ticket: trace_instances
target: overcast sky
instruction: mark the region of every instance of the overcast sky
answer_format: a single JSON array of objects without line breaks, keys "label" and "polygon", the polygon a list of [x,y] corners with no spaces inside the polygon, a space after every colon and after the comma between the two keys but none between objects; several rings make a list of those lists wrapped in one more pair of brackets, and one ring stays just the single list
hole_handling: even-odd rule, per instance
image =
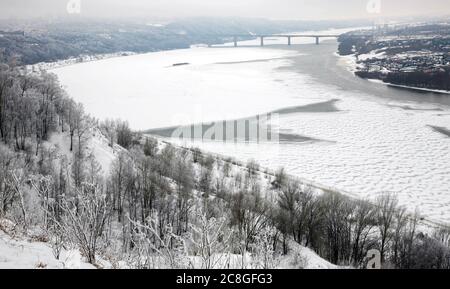
[{"label": "overcast sky", "polygon": [[[169,18],[200,16],[225,17],[231,16],[246,17],[260,17],[278,19],[306,19],[310,20],[364,18],[376,15],[380,17],[419,15],[450,14],[450,0],[0,0],[0,18],[12,18],[58,16],[69,15],[66,8],[69,1],[81,1],[81,16],[90,17],[119,17],[128,18],[132,17]],[[376,6],[371,5],[372,9],[367,10],[368,2],[381,1],[381,13],[372,13],[377,11]]]}]

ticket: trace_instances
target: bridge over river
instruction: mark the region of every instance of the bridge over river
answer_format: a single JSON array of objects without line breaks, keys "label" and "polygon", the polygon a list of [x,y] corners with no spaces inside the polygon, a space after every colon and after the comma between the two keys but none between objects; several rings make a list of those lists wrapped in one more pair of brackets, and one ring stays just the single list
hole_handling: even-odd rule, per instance
[{"label": "bridge over river", "polygon": [[[315,44],[318,45],[320,44],[320,38],[339,38],[342,34],[224,34],[222,35],[214,35],[223,38],[227,38],[231,39],[234,44],[234,48],[238,46],[238,42],[241,41],[258,38],[260,39],[260,46],[265,46],[265,41],[264,43],[265,38],[286,38],[287,42],[287,45],[292,45],[292,38],[310,38],[315,39]],[[347,36],[349,37],[366,38],[371,38],[375,36],[362,34],[360,35]]]},{"label": "bridge over river", "polygon": [[292,39],[295,38],[311,38],[315,39],[316,46],[320,44],[320,38],[337,38],[341,35],[322,35],[308,34],[304,35],[298,34],[274,34],[272,35],[229,35],[231,36],[228,36],[233,38],[234,46],[237,47],[239,38],[247,38],[251,37],[260,39],[260,45],[264,47],[264,39],[269,37],[286,38],[287,40],[287,44],[290,45],[292,44]]}]

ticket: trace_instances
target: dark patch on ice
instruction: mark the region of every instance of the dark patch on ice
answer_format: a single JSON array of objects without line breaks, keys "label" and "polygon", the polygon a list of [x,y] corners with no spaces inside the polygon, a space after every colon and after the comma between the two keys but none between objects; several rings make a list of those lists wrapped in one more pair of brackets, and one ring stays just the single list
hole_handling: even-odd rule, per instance
[{"label": "dark patch on ice", "polygon": [[[298,113],[324,113],[337,112],[341,111],[334,104],[341,100],[337,99],[333,99],[328,101],[300,106],[290,107],[277,110],[264,114],[259,114],[255,116],[231,120],[224,120],[205,123],[180,126],[176,126],[152,129],[143,132],[144,133],[162,137],[171,138],[173,137],[176,130],[178,130],[189,133],[187,139],[204,139],[220,141],[254,142],[250,136],[249,129],[250,125],[254,125],[256,120],[260,120],[269,118],[275,114],[284,115]],[[317,142],[324,142],[325,140],[315,138],[293,133],[289,130],[272,131],[272,129],[269,124],[267,131],[269,136],[273,132],[278,134],[278,139],[280,143],[294,143]],[[226,127],[235,127],[235,132],[233,136],[229,136],[225,133],[221,136],[217,137],[213,134],[205,137],[207,131],[213,128],[216,125],[223,125],[223,131],[226,131]],[[245,130],[238,133],[236,122],[245,123]],[[269,142],[273,140],[268,139]]]},{"label": "dark patch on ice", "polygon": [[323,140],[316,139],[311,137],[304,136],[297,134],[293,134],[279,133],[279,141],[282,143],[289,143],[308,142],[318,142]]},{"label": "dark patch on ice", "polygon": [[411,111],[443,111],[443,109],[439,108],[415,108],[408,105],[386,105],[389,107],[402,108],[400,109]]},{"label": "dark patch on ice", "polygon": [[300,106],[292,107],[285,108],[273,111],[272,113],[284,114],[301,113],[322,113],[334,112],[338,112],[342,111],[338,109],[335,104],[337,102],[341,100],[337,99],[333,99],[328,101]]},{"label": "dark patch on ice", "polygon": [[435,131],[442,134],[447,135],[445,136],[450,137],[450,129],[444,128],[445,127],[433,126],[429,125],[429,127],[430,127]]},{"label": "dark patch on ice", "polygon": [[[217,136],[213,133],[210,138],[208,138],[205,135],[208,130],[213,127],[214,124],[197,124],[197,125],[174,127],[170,127],[157,129],[153,129],[145,131],[144,133],[167,138],[172,138],[174,134],[177,129],[181,129],[183,131],[190,131],[190,136],[185,139],[197,140],[202,139],[205,137],[207,138],[206,140],[220,141],[229,142],[256,142],[256,140],[252,140],[249,135],[248,128],[240,133],[236,132],[232,136],[228,136],[225,132],[222,136]],[[316,142],[323,141],[318,139],[293,133],[278,132],[278,141],[281,143],[295,143]],[[272,140],[270,136],[272,132],[270,129],[266,131],[269,136],[265,142],[276,142],[276,140]],[[198,135],[195,135],[195,131],[202,132]],[[230,123],[233,121],[228,121],[223,123],[226,125],[226,123]]]},{"label": "dark patch on ice", "polygon": [[266,62],[274,60],[281,60],[286,58],[284,57],[277,57],[273,58],[257,59],[252,60],[236,61],[222,62],[218,62],[214,64],[223,65],[236,64],[253,63],[257,63]]}]

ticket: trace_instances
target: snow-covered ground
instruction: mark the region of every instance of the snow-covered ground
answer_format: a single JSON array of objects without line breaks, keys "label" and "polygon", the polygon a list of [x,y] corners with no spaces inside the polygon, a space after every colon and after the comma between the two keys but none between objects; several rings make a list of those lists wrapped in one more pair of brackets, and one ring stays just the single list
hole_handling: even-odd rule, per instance
[{"label": "snow-covered ground", "polygon": [[[289,241],[289,246],[290,250],[287,255],[275,257],[273,263],[274,269],[342,269],[342,267],[332,264],[319,256],[311,249],[304,247],[293,241]],[[247,253],[243,259],[243,255],[229,254],[217,254],[212,257],[212,263],[215,264],[214,269],[261,269],[261,268],[252,257],[250,253]],[[202,262],[201,257],[197,256],[195,257],[191,256],[189,260],[192,268],[197,269],[204,269],[201,267]]]},{"label": "snow-covered ground", "polygon": [[[112,161],[116,158],[118,153],[124,149],[117,145],[112,148],[108,145],[108,141],[97,129],[93,129],[88,135],[86,146],[86,155],[92,154],[101,167],[103,176],[109,174]],[[68,133],[55,133],[51,135],[49,140],[45,145],[51,148],[56,148],[60,157],[65,156],[70,163],[73,155],[70,151],[70,137]],[[74,139],[74,148],[77,141],[75,136]]]},{"label": "snow-covered ground", "polygon": [[[0,219],[0,269],[4,268],[27,269],[34,269],[38,268],[47,269],[96,269],[93,265],[86,263],[78,250],[75,249],[62,251],[59,260],[55,258],[50,243],[36,241],[32,236],[24,236],[23,234],[14,232],[14,223],[5,219]],[[96,128],[89,133],[89,137],[87,141],[87,154],[93,154],[100,165],[104,175],[109,174],[111,163],[122,149],[117,146],[113,148],[109,147],[106,139]],[[56,149],[59,158],[66,157],[71,163],[72,155],[70,151],[70,138],[68,133],[54,133],[43,146]],[[106,268],[112,266],[108,262],[99,258],[99,265]],[[59,161],[54,164],[59,166]]]},{"label": "snow-covered ground", "polygon": [[0,269],[64,269],[92,269],[96,267],[84,262],[78,250],[74,250],[62,251],[59,260],[55,258],[51,246],[47,243],[35,241],[31,238],[26,238],[22,236],[14,236],[13,232],[8,231],[13,228],[13,223],[5,219],[0,219]]},{"label": "snow-covered ground", "polygon": [[[79,251],[75,249],[67,250],[62,250],[58,260],[55,256],[50,243],[38,241],[30,237],[15,235],[12,229],[14,225],[11,221],[4,219],[0,219],[0,269],[97,269],[92,264],[86,263]],[[289,244],[290,250],[289,254],[285,256],[280,256],[274,264],[279,269],[337,269],[339,267],[330,263],[317,255],[315,252],[292,241]],[[226,254],[214,256],[213,258],[216,269],[237,268],[255,268],[251,255],[247,254],[243,259],[241,255]],[[196,269],[200,269],[202,262],[200,257],[189,256],[191,266]],[[98,256],[97,258],[98,266],[105,268],[112,268],[113,266],[107,261]],[[125,261],[121,261],[114,268],[129,268]]]},{"label": "snow-covered ground", "polygon": [[[450,222],[450,140],[448,136],[433,130],[430,126],[450,129],[450,108],[445,106],[383,101],[367,93],[349,91],[321,83],[304,74],[277,68],[291,64],[291,56],[302,52],[298,50],[285,50],[275,47],[266,46],[265,48],[253,47],[227,48],[201,48],[153,53],[75,65],[54,70],[72,97],[85,104],[87,110],[97,117],[120,117],[129,121],[134,129],[145,129],[210,120],[232,119],[290,106],[296,106],[338,99],[336,112],[305,112],[281,116],[277,126],[280,131],[306,136],[325,141],[304,143],[262,144],[199,142],[193,144],[205,150],[232,156],[243,161],[252,158],[272,170],[284,165],[289,173],[344,191],[361,198],[374,198],[380,194],[389,191],[397,194],[401,203],[413,211],[418,208],[425,217],[435,221]],[[173,63],[191,63],[174,67]]]},{"label": "snow-covered ground", "polygon": [[319,256],[312,250],[308,248],[302,246],[292,241],[289,244],[291,249],[290,253],[282,258],[279,263],[278,268],[281,269],[297,269],[301,268],[304,269],[336,269],[343,268],[329,262],[325,260]]}]

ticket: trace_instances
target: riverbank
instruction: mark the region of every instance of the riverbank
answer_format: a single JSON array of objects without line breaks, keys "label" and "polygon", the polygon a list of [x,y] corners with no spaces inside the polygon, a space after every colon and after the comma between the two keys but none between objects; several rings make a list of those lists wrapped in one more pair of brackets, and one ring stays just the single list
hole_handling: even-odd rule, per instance
[{"label": "riverbank", "polygon": [[[311,192],[318,195],[325,194],[338,194],[344,196],[350,200],[355,201],[361,200],[360,196],[352,192],[329,186],[294,175],[285,172],[286,179],[290,181],[297,182],[301,185],[302,190]],[[219,153],[199,151],[196,152],[203,158],[213,157],[215,159],[228,164],[243,173],[248,172],[247,163]],[[436,221],[420,216],[420,219],[417,225],[417,229],[425,233],[431,233],[435,230],[449,227],[449,223]],[[275,180],[278,172],[268,167],[263,167],[259,165],[255,169],[261,177],[261,179],[271,180]],[[165,145],[169,144],[181,150],[191,153],[195,149],[192,147],[187,147],[183,145],[178,145],[163,138],[157,137],[158,141]],[[417,212],[407,211],[408,219],[412,219]],[[364,199],[367,202],[374,206],[376,201]],[[272,192],[272,198],[277,192]],[[150,137],[154,137],[152,134]]]},{"label": "riverbank", "polygon": [[97,61],[109,59],[119,57],[124,57],[138,54],[137,53],[131,52],[118,52],[116,53],[101,54],[89,55],[82,55],[78,57],[73,57],[68,59],[60,60],[53,62],[43,62],[35,64],[29,65],[25,65],[18,68],[25,73],[38,73],[68,66],[84,63]]},{"label": "riverbank", "polygon": [[355,73],[359,70],[357,69],[362,67],[357,62],[356,56],[354,55],[340,55],[336,51],[335,56],[340,57],[345,64],[349,72],[354,73],[355,77],[359,77],[363,79],[365,79],[374,83],[385,85],[387,86],[400,88],[409,90],[413,90],[423,92],[437,93],[440,94],[450,95],[450,91],[443,90],[431,89],[417,87],[404,85],[400,85],[386,82],[377,78],[372,78],[357,76]]}]

